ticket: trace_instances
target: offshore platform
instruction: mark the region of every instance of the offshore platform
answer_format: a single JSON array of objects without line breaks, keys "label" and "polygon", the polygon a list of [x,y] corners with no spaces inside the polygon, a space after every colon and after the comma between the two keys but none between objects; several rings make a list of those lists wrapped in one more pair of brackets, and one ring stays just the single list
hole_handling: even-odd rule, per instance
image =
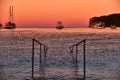
[{"label": "offshore platform", "polygon": [[[9,21],[5,23],[5,27],[2,28],[9,29],[15,29],[16,28],[16,24],[14,22],[14,12],[13,7],[14,9],[13,5],[12,3],[9,7]],[[13,1],[14,0],[12,0],[12,1]]]},{"label": "offshore platform", "polygon": [[[2,28],[1,17],[0,19],[0,30]],[[0,7],[1,7],[1,6],[0,5]],[[1,15],[0,14],[0,16],[1,16]]]}]

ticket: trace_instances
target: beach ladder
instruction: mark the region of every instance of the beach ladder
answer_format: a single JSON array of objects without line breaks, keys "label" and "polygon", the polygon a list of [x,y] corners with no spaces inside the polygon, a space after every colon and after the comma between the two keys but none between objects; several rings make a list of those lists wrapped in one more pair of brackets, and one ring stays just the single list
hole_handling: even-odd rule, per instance
[{"label": "beach ladder", "polygon": [[[32,39],[32,78],[33,80],[37,80],[35,77],[35,72],[34,68],[35,66],[35,62],[34,64],[35,60],[34,61],[35,57],[34,54],[35,56],[35,43],[39,44],[40,47],[39,48],[40,51],[39,52],[40,56],[39,54],[39,60],[41,65],[42,63],[42,53],[44,53],[44,58],[46,58],[47,54],[48,47],[43,44],[37,40],[36,39]],[[75,52],[75,63],[77,66],[78,62],[78,46],[82,44],[83,44],[83,78],[79,79],[82,80],[86,80],[86,57],[85,53],[86,47],[86,39],[83,40],[77,43],[70,46],[69,48],[71,53],[73,54]],[[76,51],[74,51],[74,50],[75,50]]]},{"label": "beach ladder", "polygon": [[[86,80],[86,55],[85,55],[85,51],[86,51],[86,39],[83,40],[77,43],[72,45],[69,48],[71,53],[73,54],[74,53],[74,50],[75,50],[75,63],[77,65],[78,64],[78,47],[80,45],[83,44],[83,80]],[[75,49],[74,49],[75,48]]]},{"label": "beach ladder", "polygon": [[[39,57],[40,65],[42,64],[42,55],[43,53],[45,60],[47,56],[47,53],[48,47],[43,44],[37,40],[36,39],[32,39],[32,79],[35,80],[34,78],[35,78],[34,74],[35,72],[34,68],[35,66],[35,62],[34,64],[35,60],[35,43],[39,44],[39,51],[40,49],[39,53]],[[39,67],[40,69],[40,66]]]}]

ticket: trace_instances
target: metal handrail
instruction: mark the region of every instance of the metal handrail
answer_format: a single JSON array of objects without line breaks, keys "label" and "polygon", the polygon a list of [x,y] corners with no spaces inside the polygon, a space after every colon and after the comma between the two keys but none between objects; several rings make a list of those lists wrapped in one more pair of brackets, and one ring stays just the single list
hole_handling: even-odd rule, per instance
[{"label": "metal handrail", "polygon": [[85,53],[86,49],[85,50],[86,47],[86,39],[83,40],[77,43],[70,46],[69,48],[71,53],[73,54],[73,50],[74,52],[73,48],[76,47],[76,55],[75,60],[76,58],[76,65],[78,62],[78,58],[77,60],[78,52],[78,47],[82,42],[83,44],[83,79],[86,80],[86,51]]},{"label": "metal handrail", "polygon": [[35,53],[34,52],[35,46],[35,42],[39,44],[40,46],[40,65],[42,62],[42,45],[43,47],[44,52],[44,56],[46,59],[46,54],[48,49],[49,48],[37,40],[33,38],[32,41],[32,79],[34,79],[34,57]]}]

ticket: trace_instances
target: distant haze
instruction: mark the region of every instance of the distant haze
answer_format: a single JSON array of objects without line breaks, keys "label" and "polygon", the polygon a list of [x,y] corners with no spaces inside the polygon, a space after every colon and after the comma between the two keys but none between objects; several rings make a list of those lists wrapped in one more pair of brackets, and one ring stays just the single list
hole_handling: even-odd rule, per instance
[{"label": "distant haze", "polygon": [[57,21],[62,21],[64,26],[67,27],[88,27],[89,23],[89,18],[93,17],[94,16],[109,15],[107,14],[119,13],[120,11],[120,1],[118,0],[0,0],[0,20],[4,25],[9,19],[9,6],[12,4],[14,7],[14,20],[17,25],[17,26],[22,27],[55,27],[57,23]]}]

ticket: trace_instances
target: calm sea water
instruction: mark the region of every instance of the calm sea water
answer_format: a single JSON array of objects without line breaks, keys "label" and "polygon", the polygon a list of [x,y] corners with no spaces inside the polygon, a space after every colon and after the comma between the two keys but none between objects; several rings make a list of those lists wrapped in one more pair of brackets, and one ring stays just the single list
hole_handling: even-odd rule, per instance
[{"label": "calm sea water", "polygon": [[11,30],[7,30],[1,29],[0,32],[0,80],[20,80],[31,79],[31,69],[32,45],[32,39],[34,38],[47,46],[48,46],[48,48],[46,62],[42,54],[42,66],[40,66],[39,61],[39,45],[35,43],[35,77],[43,77],[45,78],[41,80],[81,80],[79,79],[83,77],[83,51],[82,46],[81,44],[78,48],[78,63],[76,68],[74,56],[75,58],[75,50],[73,55],[70,53],[69,46],[70,46],[81,41],[81,40],[86,39],[86,74],[87,80],[120,80],[120,31],[119,29],[115,30],[111,30],[107,29],[104,30],[100,29],[99,30],[84,28],[86,29],[80,29],[82,28],[76,29],[66,29],[62,30],[50,29],[36,28],[38,29],[32,28],[17,28],[19,29]]}]

